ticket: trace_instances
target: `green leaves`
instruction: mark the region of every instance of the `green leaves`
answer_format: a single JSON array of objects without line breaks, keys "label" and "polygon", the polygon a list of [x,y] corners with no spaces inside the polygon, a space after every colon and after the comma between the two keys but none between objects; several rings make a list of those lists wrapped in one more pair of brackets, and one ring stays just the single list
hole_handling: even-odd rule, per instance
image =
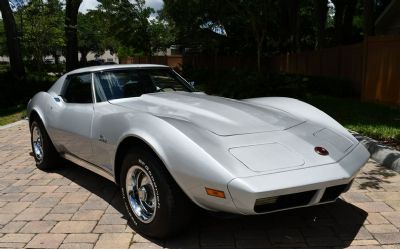
[{"label": "green leaves", "polygon": [[78,13],[78,48],[81,54],[85,56],[89,52],[94,52],[98,54],[103,54],[105,50],[110,48],[111,46],[105,42],[107,35],[104,26],[102,18],[102,13],[96,10],[90,10],[86,14]]},{"label": "green leaves", "polygon": [[16,16],[22,18],[22,45],[25,57],[34,59],[36,64],[39,68],[44,64],[43,60],[45,56],[56,53],[57,51],[61,51],[65,45],[64,32],[64,15],[61,3],[59,0],[47,0],[46,2],[42,0],[31,0],[28,5],[27,5],[16,13]]},{"label": "green leaves", "polygon": [[145,6],[145,0],[139,0],[132,1],[126,0],[121,0],[117,1],[113,0],[100,0],[99,12],[103,15],[104,20],[103,24],[106,28],[105,32],[110,39],[109,40],[117,49],[120,57],[131,56],[141,54],[150,55],[159,50],[167,49],[175,40],[173,27],[165,20],[156,17],[154,9]]}]

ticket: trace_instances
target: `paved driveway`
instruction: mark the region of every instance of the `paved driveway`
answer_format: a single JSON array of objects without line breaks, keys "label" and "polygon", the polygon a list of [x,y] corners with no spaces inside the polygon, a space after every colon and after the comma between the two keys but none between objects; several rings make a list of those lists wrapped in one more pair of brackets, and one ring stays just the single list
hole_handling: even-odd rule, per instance
[{"label": "paved driveway", "polygon": [[34,161],[30,154],[30,147],[27,122],[0,131],[0,247],[17,248],[128,248],[253,248],[286,247],[292,248],[311,247],[336,248],[366,246],[366,248],[400,248],[400,174],[381,167],[370,161],[358,176],[351,190],[334,204],[313,207],[254,217],[221,217],[199,212],[196,220],[177,238],[166,241],[149,241],[134,232],[128,225],[118,189],[110,182],[73,164],[60,164],[57,170],[50,173],[43,172],[35,168]]}]

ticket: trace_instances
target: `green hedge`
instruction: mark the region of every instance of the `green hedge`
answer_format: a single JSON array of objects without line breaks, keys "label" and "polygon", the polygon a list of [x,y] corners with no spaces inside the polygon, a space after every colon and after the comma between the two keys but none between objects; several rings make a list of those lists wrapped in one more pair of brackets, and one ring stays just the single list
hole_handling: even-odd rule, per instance
[{"label": "green hedge", "polygon": [[268,96],[283,96],[299,98],[303,98],[310,95],[327,95],[337,97],[355,97],[356,95],[352,88],[351,82],[346,80],[329,77],[312,77],[308,76],[274,73],[263,73],[240,71],[220,71],[212,72],[205,70],[192,70],[184,68],[183,74],[189,81],[195,81],[196,88],[211,94],[240,99],[245,98]]},{"label": "green hedge", "polygon": [[13,78],[9,71],[4,73],[0,73],[0,107],[3,108],[12,107],[18,105],[26,105],[30,98],[34,96],[38,92],[43,91],[47,91],[52,84],[56,81],[57,77],[44,74],[28,74],[25,78],[21,79],[17,79]]}]

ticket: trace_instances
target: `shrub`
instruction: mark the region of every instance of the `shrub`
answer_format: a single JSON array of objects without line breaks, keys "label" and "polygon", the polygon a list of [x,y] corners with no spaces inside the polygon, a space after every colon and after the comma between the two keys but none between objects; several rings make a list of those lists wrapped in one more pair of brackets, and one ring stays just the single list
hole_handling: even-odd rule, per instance
[{"label": "shrub", "polygon": [[196,82],[196,88],[211,94],[240,99],[265,96],[282,96],[300,98],[311,95],[328,95],[338,97],[351,97],[355,96],[352,85],[350,81],[329,77],[319,77],[277,73],[263,73],[243,71],[231,70],[211,72],[208,70],[196,70],[184,68],[183,74],[188,80]]},{"label": "shrub", "polygon": [[22,104],[22,105],[26,105],[31,97],[38,92],[43,91],[47,91],[51,85],[56,81],[56,77],[44,74],[28,74],[25,78],[21,79],[14,79],[10,72],[0,73],[0,106],[3,108],[10,107]]}]

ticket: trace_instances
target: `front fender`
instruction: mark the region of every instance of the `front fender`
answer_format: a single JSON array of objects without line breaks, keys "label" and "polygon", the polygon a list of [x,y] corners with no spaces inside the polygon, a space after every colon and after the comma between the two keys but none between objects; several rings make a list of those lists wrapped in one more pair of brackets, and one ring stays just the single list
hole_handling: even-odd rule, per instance
[{"label": "front fender", "polygon": [[[198,205],[204,208],[212,210],[218,207],[218,211],[222,209],[228,212],[235,212],[236,209],[231,199],[228,191],[227,184],[235,177],[233,173],[221,165],[220,160],[203,148],[208,145],[214,148],[218,148],[218,142],[214,141],[210,136],[216,136],[211,133],[201,129],[186,121],[165,117],[159,117],[145,113],[136,113],[128,112],[123,114],[119,114],[118,119],[109,118],[109,121],[104,120],[101,122],[105,127],[109,126],[109,131],[114,133],[116,139],[115,156],[119,146],[127,137],[135,137],[140,139],[150,146],[158,156],[176,182],[189,198]],[[205,187],[212,188],[226,192],[226,198],[217,198],[206,195]],[[241,168],[246,169],[242,166],[231,156],[231,162]],[[199,144],[195,139],[202,137],[204,144]],[[115,171],[116,165],[113,166]]]},{"label": "front fender", "polygon": [[45,92],[40,92],[34,95],[34,96],[29,102],[27,106],[27,117],[30,119],[33,112],[36,112],[41,120],[47,131],[48,125],[48,119],[46,114],[50,113],[49,112],[50,105],[50,101],[52,101],[53,97],[49,93]]}]

